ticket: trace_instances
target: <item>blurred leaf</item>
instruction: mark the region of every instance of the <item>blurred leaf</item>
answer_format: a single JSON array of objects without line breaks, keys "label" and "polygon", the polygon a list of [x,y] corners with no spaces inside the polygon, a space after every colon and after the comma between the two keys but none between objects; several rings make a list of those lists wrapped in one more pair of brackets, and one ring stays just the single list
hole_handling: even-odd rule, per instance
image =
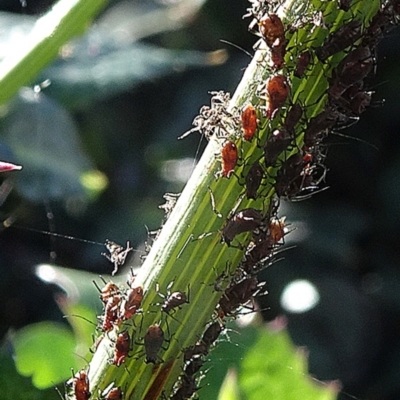
[{"label": "blurred leaf", "polygon": [[84,196],[85,192],[80,180],[81,175],[92,168],[91,162],[84,152],[79,141],[78,132],[74,122],[65,109],[42,93],[38,93],[25,87],[20,92],[17,100],[13,105],[11,112],[6,121],[4,129],[1,135],[5,143],[12,148],[18,162],[24,166],[16,181],[16,187],[23,196],[32,201],[37,202],[54,199],[65,199],[72,196]]},{"label": "blurred leaf", "polygon": [[53,387],[45,390],[40,390],[33,386],[30,379],[22,376],[16,371],[14,362],[11,356],[7,355],[4,348],[0,352],[0,377],[1,399],[4,400],[27,399],[38,400],[60,400],[60,396]]},{"label": "blurred leaf", "polygon": [[219,393],[218,400],[240,400],[239,389],[238,387],[237,376],[236,370],[232,369],[230,369],[227,374],[222,385]]},{"label": "blurred leaf", "polygon": [[108,32],[91,31],[86,37],[77,43],[66,45],[63,51],[70,53],[67,58],[58,60],[42,73],[41,80],[49,79],[54,83],[49,89],[49,93],[54,97],[62,101],[70,107],[87,107],[92,102],[116,95],[121,92],[125,92],[144,82],[190,68],[207,65],[219,65],[227,59],[224,51],[211,53],[207,53],[196,51],[170,50],[152,45],[136,43],[132,44],[126,43],[122,46],[110,46]]},{"label": "blurred leaf", "polygon": [[259,338],[252,348],[248,351],[242,362],[239,378],[240,388],[248,400],[266,398],[277,400],[316,400],[332,400],[336,398],[338,388],[338,384],[334,382],[328,383],[324,386],[320,383],[313,382],[308,374],[307,353],[301,348],[294,348],[286,331],[283,330],[275,331],[263,329],[259,334]]},{"label": "blurred leaf", "polygon": [[43,322],[30,325],[16,332],[13,339],[13,343],[15,350],[15,359],[16,367],[20,374],[26,376],[32,376],[32,381],[35,386],[41,389],[50,387],[64,380],[71,375],[71,367],[77,368],[76,360],[74,355],[75,341],[73,334],[67,327],[53,322]]}]

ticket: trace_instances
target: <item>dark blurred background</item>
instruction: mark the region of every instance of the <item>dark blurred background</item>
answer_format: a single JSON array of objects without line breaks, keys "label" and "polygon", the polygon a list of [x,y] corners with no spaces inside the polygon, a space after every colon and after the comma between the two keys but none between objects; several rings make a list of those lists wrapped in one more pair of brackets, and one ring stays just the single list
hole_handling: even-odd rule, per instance
[{"label": "dark blurred background", "polygon": [[[46,236],[23,228],[57,232],[103,243],[106,237],[124,245],[128,239],[137,248],[147,239],[147,230],[157,229],[165,213],[157,207],[164,202],[163,193],[181,191],[197,153],[200,135],[194,134],[179,143],[177,137],[191,127],[191,122],[201,106],[209,103],[209,90],[234,91],[249,60],[246,54],[219,41],[223,38],[251,52],[255,37],[247,32],[248,21],[241,18],[249,4],[244,0],[208,0],[200,7],[198,1],[186,2],[195,10],[186,17],[181,10],[176,24],[160,24],[165,9],[179,6],[180,1],[119,1],[113,0],[86,36],[61,50],[62,57],[42,73],[30,88],[26,88],[1,112],[0,159],[22,163],[24,171],[4,176],[3,191],[12,190],[1,206],[2,219],[15,218],[15,224],[0,233],[0,335],[34,322],[48,319],[62,321],[62,314],[53,299],[58,287],[43,283],[35,275],[36,264],[53,261],[62,266],[101,274],[110,273],[110,263],[99,254],[103,250],[96,245]],[[362,139],[367,143],[334,136],[329,140],[327,164],[329,169],[326,181],[329,189],[304,202],[283,205],[282,212],[297,229],[288,236],[287,243],[296,247],[284,253],[285,259],[264,272],[269,294],[263,298],[264,316],[268,321],[285,312],[288,317],[288,328],[295,343],[307,347],[310,352],[310,372],[320,380],[340,379],[344,386],[341,397],[348,398],[395,400],[400,398],[400,254],[399,238],[400,218],[400,107],[398,103],[400,51],[399,29],[395,29],[379,45],[376,78],[371,84],[375,102],[362,116],[360,121],[342,133]],[[50,0],[21,2],[0,1],[0,10],[15,14],[2,14],[2,42],[11,44],[17,27],[23,31],[31,26],[33,16],[44,12],[50,6]],[[289,283],[302,278],[313,284],[320,296],[319,303],[309,311],[295,313],[282,307],[282,293]],[[39,92],[32,89],[48,78],[52,84]],[[8,51],[5,45],[0,58]]]}]

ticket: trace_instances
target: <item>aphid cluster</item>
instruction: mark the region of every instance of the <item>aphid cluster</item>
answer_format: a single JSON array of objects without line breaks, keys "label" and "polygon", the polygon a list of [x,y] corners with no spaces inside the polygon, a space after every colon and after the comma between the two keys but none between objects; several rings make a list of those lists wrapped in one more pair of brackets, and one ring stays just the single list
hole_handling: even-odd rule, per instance
[{"label": "aphid cluster", "polygon": [[[218,140],[220,148],[219,160],[221,164],[218,179],[236,179],[243,187],[240,200],[222,223],[219,231],[222,246],[233,246],[243,251],[243,257],[235,272],[222,274],[217,278],[213,289],[221,294],[212,320],[205,329],[202,336],[192,345],[182,350],[183,370],[170,398],[176,400],[191,398],[199,388],[198,375],[211,349],[225,328],[226,321],[237,316],[243,306],[253,308],[254,297],[262,294],[265,282],[260,282],[257,276],[259,272],[273,263],[290,230],[284,218],[277,216],[280,200],[302,200],[321,190],[319,186],[326,176],[324,139],[334,130],[354,123],[370,104],[372,92],[368,88],[367,80],[374,73],[376,45],[392,25],[397,24],[400,18],[400,4],[398,0],[384,0],[378,13],[369,24],[362,23],[352,12],[353,0],[337,0],[338,8],[350,15],[336,30],[329,32],[323,17],[319,16],[318,26],[326,30],[326,37],[318,47],[308,47],[301,41],[298,46],[291,40],[301,28],[285,25],[276,12],[280,2],[271,0],[250,0],[251,4],[246,15],[253,18],[250,27],[261,39],[267,55],[265,63],[271,73],[256,84],[252,101],[237,109],[230,109],[230,94],[222,91],[212,93],[211,104],[201,108],[200,113],[193,121],[194,128],[183,134],[180,139],[196,131],[210,140]],[[127,327],[134,316],[141,312],[144,291],[142,286],[136,285],[133,273],[126,288],[121,288],[113,282],[104,282],[104,287],[99,289],[104,308],[99,327],[103,336],[115,331],[111,364],[120,367],[130,355],[134,341]],[[152,305],[161,316],[159,322],[149,325],[142,336],[145,363],[154,364],[153,372],[163,363],[160,353],[166,340],[162,326],[166,326],[170,337],[168,322],[171,318],[180,322],[176,315],[185,304],[190,302],[190,287],[185,291],[171,290],[174,282],[170,282],[163,294],[157,284],[154,290],[162,300]],[[331,72],[326,77],[326,91],[311,105],[307,98],[297,93],[299,79],[305,78],[310,67],[318,64],[325,73],[325,65],[332,65]],[[70,380],[71,392],[78,400],[88,400],[91,396],[86,371],[80,371]],[[128,241],[126,249],[107,241],[108,257],[116,269],[123,263],[131,249]],[[113,387],[101,393],[101,399],[122,399],[121,389]],[[179,195],[167,194],[164,209],[168,218]],[[241,160],[245,146],[257,147],[258,155]],[[304,24],[315,25],[314,16],[304,15]],[[343,52],[344,56],[342,60],[333,64],[336,55]],[[274,186],[274,195],[266,191],[267,183]],[[269,131],[267,135],[258,134],[261,129]],[[241,207],[243,198],[247,204]]]}]

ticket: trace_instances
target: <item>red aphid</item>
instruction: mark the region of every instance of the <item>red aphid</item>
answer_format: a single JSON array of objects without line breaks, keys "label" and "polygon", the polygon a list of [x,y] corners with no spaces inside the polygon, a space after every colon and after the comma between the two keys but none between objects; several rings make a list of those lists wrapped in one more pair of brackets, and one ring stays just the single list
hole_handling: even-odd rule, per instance
[{"label": "red aphid", "polygon": [[285,40],[285,31],[284,26],[281,20],[278,15],[274,14],[266,14],[259,22],[259,28],[261,35],[265,41],[268,47],[272,48],[273,47],[277,47],[281,45]]},{"label": "red aphid", "polygon": [[120,293],[120,289],[119,288],[116,284],[111,281],[109,282],[107,282],[103,288],[101,290],[100,294],[100,298],[104,304],[107,304],[109,298]]},{"label": "red aphid", "polygon": [[75,397],[76,400],[88,400],[91,396],[91,394],[89,390],[89,382],[88,377],[86,371],[82,370],[81,370],[74,376],[72,380],[73,382],[73,390]]},{"label": "red aphid", "polygon": [[232,141],[226,141],[221,150],[221,165],[222,169],[221,169],[220,173],[223,177],[230,178],[237,164],[238,158],[238,153],[237,146]]},{"label": "red aphid", "polygon": [[129,333],[126,330],[125,332],[119,333],[115,344],[115,348],[114,355],[113,364],[117,366],[118,367],[123,364],[125,360],[128,355],[130,348],[130,342],[131,342]]},{"label": "red aphid", "polygon": [[272,240],[275,244],[277,244],[281,242],[286,233],[285,226],[285,217],[281,218],[275,218],[271,219],[269,227],[270,232],[270,236]]},{"label": "red aphid", "polygon": [[266,85],[266,117],[271,119],[275,116],[277,111],[283,106],[289,94],[290,88],[287,80],[285,76],[281,75],[273,75],[267,80]]},{"label": "red aphid", "polygon": [[118,387],[113,387],[115,388],[111,388],[107,393],[104,398],[104,400],[122,400],[122,394],[123,396],[122,390]]},{"label": "red aphid", "polygon": [[241,119],[243,132],[243,136],[244,140],[248,141],[252,140],[257,130],[258,121],[257,120],[257,113],[255,108],[253,105],[249,104],[243,110],[241,115]]},{"label": "red aphid", "polygon": [[143,288],[140,286],[133,288],[127,290],[126,297],[121,304],[120,317],[122,320],[126,320],[133,317],[133,316],[138,310],[140,308],[144,293]]}]

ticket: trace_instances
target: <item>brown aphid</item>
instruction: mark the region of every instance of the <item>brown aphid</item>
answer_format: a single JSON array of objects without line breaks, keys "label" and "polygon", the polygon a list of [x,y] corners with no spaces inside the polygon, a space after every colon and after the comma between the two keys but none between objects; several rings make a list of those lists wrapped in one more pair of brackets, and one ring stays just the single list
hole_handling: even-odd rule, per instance
[{"label": "brown aphid", "polygon": [[238,161],[238,151],[237,147],[234,143],[230,141],[226,141],[221,150],[221,167],[220,175],[224,177],[229,178],[233,173]]},{"label": "brown aphid", "polygon": [[185,293],[177,291],[172,293],[166,298],[161,307],[162,311],[168,313],[172,310],[181,306],[184,304],[189,302]]},{"label": "brown aphid", "polygon": [[357,116],[364,112],[370,105],[371,101],[372,92],[367,92],[361,91],[355,96],[350,100],[349,107],[352,112]]},{"label": "brown aphid", "polygon": [[204,355],[205,357],[208,353],[209,351],[208,347],[202,342],[200,341],[195,344],[195,345],[190,347],[185,350],[184,355],[184,360],[185,362],[189,361],[194,358],[192,357],[200,356]]},{"label": "brown aphid", "polygon": [[256,199],[257,195],[257,192],[261,184],[263,178],[264,172],[264,171],[259,162],[255,162],[250,169],[247,174],[245,180],[246,191],[246,195],[248,199]]},{"label": "brown aphid", "polygon": [[121,301],[121,296],[119,295],[115,295],[111,297],[110,297],[106,303],[103,317],[103,321],[101,329],[105,332],[109,331],[114,328],[112,327],[117,324],[118,324],[120,320],[119,317],[119,308]]},{"label": "brown aphid", "polygon": [[145,352],[146,356],[145,363],[151,363],[156,364],[158,356],[158,353],[161,348],[164,341],[164,332],[158,324],[154,324],[149,327],[145,335],[144,340]]},{"label": "brown aphid", "polygon": [[188,376],[193,376],[200,370],[204,363],[204,361],[202,357],[193,357],[188,364],[186,364],[184,371],[185,375]]},{"label": "brown aphid", "polygon": [[274,244],[276,244],[280,243],[283,239],[286,233],[287,233],[285,229],[285,217],[281,217],[283,218],[275,218],[271,219],[269,227],[270,232],[270,236]]},{"label": "brown aphid", "polygon": [[269,48],[280,46],[285,39],[285,31],[284,26],[281,20],[278,15],[274,14],[266,14],[259,22],[259,27],[260,33]]},{"label": "brown aphid", "polygon": [[110,281],[111,282],[107,282],[105,286],[101,289],[100,296],[100,298],[104,304],[106,304],[109,298],[120,293],[120,290],[118,286],[114,283]]},{"label": "brown aphid", "polygon": [[128,355],[130,348],[131,341],[129,333],[126,331],[118,334],[115,345],[113,364],[117,366],[118,367],[123,364],[125,360],[128,356]]},{"label": "brown aphid", "polygon": [[182,376],[181,380],[181,384],[175,393],[172,395],[171,400],[185,400],[191,398],[198,389],[195,379],[193,376],[189,376],[185,374],[185,375]]},{"label": "brown aphid", "polygon": [[265,108],[266,110],[266,117],[271,119],[275,116],[277,112],[284,104],[289,94],[290,89],[289,85],[285,76],[278,74],[279,75],[274,75],[269,78],[266,83],[266,94],[265,92],[266,104]]},{"label": "brown aphid", "polygon": [[252,231],[256,229],[260,226],[262,221],[262,217],[261,212],[253,208],[248,208],[240,211],[234,214],[226,223],[222,231],[222,237],[223,241],[229,245],[236,236],[241,233]]},{"label": "brown aphid", "polygon": [[254,106],[250,104],[248,104],[243,110],[241,114],[241,120],[242,124],[243,136],[244,140],[248,141],[252,140],[257,130],[258,124],[257,116],[257,112]]},{"label": "brown aphid", "polygon": [[271,137],[267,140],[264,146],[264,150],[265,162],[267,168],[275,165],[279,155],[288,148],[291,142],[292,138],[285,129],[277,129],[272,132]]},{"label": "brown aphid", "polygon": [[72,377],[73,390],[75,397],[76,400],[87,400],[91,397],[91,393],[89,390],[89,382],[88,377],[86,371],[82,370],[78,372],[77,372],[73,378]]},{"label": "brown aphid", "polygon": [[241,266],[246,273],[251,274],[258,272],[257,266],[261,263],[266,261],[272,257],[275,246],[274,241],[271,236],[265,232],[260,232],[260,233],[255,240],[251,242],[245,255],[245,258]]},{"label": "brown aphid", "polygon": [[311,61],[311,52],[307,50],[301,53],[298,58],[297,61],[294,73],[294,76],[298,78],[302,78],[304,74],[305,71],[309,65]]},{"label": "brown aphid", "polygon": [[126,297],[121,303],[120,316],[121,320],[126,320],[132,318],[135,313],[140,309],[141,304],[144,294],[143,288],[140,286],[133,288],[127,290]]},{"label": "brown aphid", "polygon": [[323,45],[315,50],[317,56],[320,61],[325,61],[329,57],[345,49],[356,42],[362,36],[361,27],[361,21],[357,20],[353,20],[341,26],[337,31],[330,34],[325,40]]},{"label": "brown aphid", "polygon": [[258,292],[260,288],[258,284],[258,280],[254,277],[250,277],[252,278],[245,279],[234,285],[230,287],[226,290],[219,303],[220,308],[223,316],[227,316],[236,310],[240,306],[246,303]]},{"label": "brown aphid", "polygon": [[101,395],[104,396],[104,400],[122,400],[123,393],[121,389],[122,388],[116,387],[112,388],[106,393]]}]

